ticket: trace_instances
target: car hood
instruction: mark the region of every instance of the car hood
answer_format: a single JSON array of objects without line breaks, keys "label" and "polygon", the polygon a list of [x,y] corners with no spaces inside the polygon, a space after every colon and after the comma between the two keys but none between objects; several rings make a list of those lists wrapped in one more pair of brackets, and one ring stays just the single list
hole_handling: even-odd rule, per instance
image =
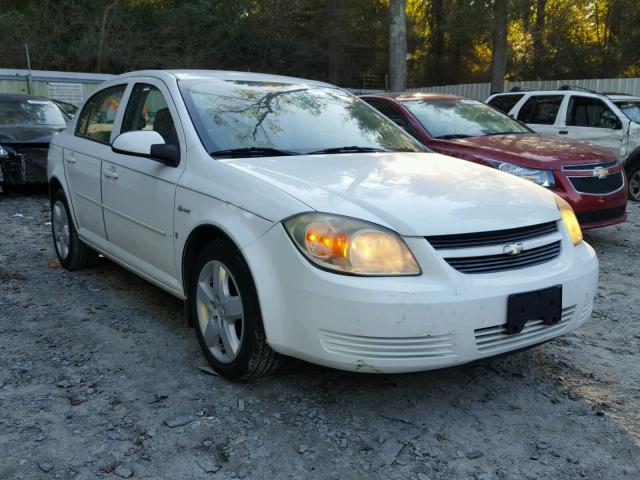
[{"label": "car hood", "polygon": [[487,159],[507,161],[511,160],[518,165],[534,168],[542,168],[546,169],[559,168],[563,165],[605,162],[615,161],[615,155],[604,149],[571,139],[546,136],[533,133],[529,134],[493,135],[452,140],[451,143],[460,147],[468,147],[480,159]]},{"label": "car hood", "polygon": [[287,156],[225,160],[225,163],[263,180],[303,202],[312,210],[349,216],[366,220],[386,226],[405,236],[421,236],[477,232],[520,227],[556,220],[559,216],[552,193],[530,182],[500,171],[435,153],[360,153],[356,154]]},{"label": "car hood", "polygon": [[34,143],[42,144],[43,143],[49,143],[52,137],[56,134],[64,130],[66,127],[32,126],[12,126],[0,125],[0,144]]}]

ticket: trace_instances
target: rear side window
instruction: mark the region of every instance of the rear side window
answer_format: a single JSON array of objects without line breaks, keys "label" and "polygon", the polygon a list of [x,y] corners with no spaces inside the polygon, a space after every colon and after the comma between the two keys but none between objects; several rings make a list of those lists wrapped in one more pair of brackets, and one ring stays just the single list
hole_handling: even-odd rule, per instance
[{"label": "rear side window", "polygon": [[110,143],[109,142],[114,123],[126,85],[118,85],[101,91],[91,97],[81,111],[78,121],[75,133],[78,136],[106,144]]},{"label": "rear side window", "polygon": [[567,125],[570,126],[600,128],[616,128],[619,122],[616,116],[602,100],[596,98],[576,96],[572,96],[570,102],[567,117]]},{"label": "rear side window", "polygon": [[493,98],[487,103],[497,109],[505,113],[509,113],[509,112],[515,105],[524,95],[522,94],[517,94],[511,95],[500,95]]},{"label": "rear side window", "polygon": [[535,124],[551,125],[555,123],[556,117],[564,97],[563,95],[536,95],[530,97],[521,108],[517,118],[524,123]]},{"label": "rear side window", "polygon": [[173,119],[171,115],[165,98],[158,88],[149,84],[137,83],[134,87],[126,109],[121,130],[121,133],[132,131],[145,130],[158,132],[163,138],[166,144],[178,146],[178,141]]}]

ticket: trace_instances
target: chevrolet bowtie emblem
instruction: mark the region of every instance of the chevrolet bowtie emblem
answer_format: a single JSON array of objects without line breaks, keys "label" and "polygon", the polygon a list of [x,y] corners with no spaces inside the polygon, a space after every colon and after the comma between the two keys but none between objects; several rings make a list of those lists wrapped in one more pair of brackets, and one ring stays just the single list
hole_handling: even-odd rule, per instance
[{"label": "chevrolet bowtie emblem", "polygon": [[504,246],[503,250],[504,254],[511,255],[516,255],[521,253],[524,249],[524,247],[522,243],[512,243]]},{"label": "chevrolet bowtie emblem", "polygon": [[593,176],[595,176],[599,178],[599,179],[603,179],[607,177],[609,173],[608,169],[606,168],[600,167],[596,167],[593,171]]}]

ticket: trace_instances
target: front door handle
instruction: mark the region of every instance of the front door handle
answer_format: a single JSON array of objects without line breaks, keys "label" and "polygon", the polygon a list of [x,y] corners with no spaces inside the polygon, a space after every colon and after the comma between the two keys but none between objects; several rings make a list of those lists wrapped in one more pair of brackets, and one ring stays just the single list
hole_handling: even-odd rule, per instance
[{"label": "front door handle", "polygon": [[568,130],[560,130],[559,129],[558,134],[563,135],[567,135],[569,133]]},{"label": "front door handle", "polygon": [[104,176],[113,179],[117,179],[119,175],[118,174],[115,170],[116,169],[110,169],[104,168],[103,171]]},{"label": "front door handle", "polygon": [[65,162],[71,165],[75,164],[76,162],[75,156],[72,154],[68,154],[70,155],[65,155]]}]

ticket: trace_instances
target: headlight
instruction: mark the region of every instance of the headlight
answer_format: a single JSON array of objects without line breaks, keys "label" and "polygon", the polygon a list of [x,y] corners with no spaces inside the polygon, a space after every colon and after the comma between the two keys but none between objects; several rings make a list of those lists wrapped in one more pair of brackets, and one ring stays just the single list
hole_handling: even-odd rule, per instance
[{"label": "headlight", "polygon": [[510,163],[493,160],[485,160],[487,161],[496,168],[500,170],[531,181],[539,185],[546,187],[551,187],[555,186],[555,182],[552,170],[533,169],[519,166]]},{"label": "headlight", "polygon": [[3,158],[8,158],[9,156],[9,154],[7,150],[0,145],[0,159]]},{"label": "headlight", "polygon": [[557,207],[560,212],[563,223],[571,239],[574,246],[579,245],[583,240],[583,238],[580,226],[572,207],[563,199],[559,195],[554,195],[555,200]]},{"label": "headlight", "polygon": [[385,276],[419,275],[421,271],[414,257],[404,242],[396,233],[377,225],[346,217],[316,213],[306,213],[291,218],[283,222],[285,228],[297,247],[312,263],[321,268],[341,273],[357,275]]}]

